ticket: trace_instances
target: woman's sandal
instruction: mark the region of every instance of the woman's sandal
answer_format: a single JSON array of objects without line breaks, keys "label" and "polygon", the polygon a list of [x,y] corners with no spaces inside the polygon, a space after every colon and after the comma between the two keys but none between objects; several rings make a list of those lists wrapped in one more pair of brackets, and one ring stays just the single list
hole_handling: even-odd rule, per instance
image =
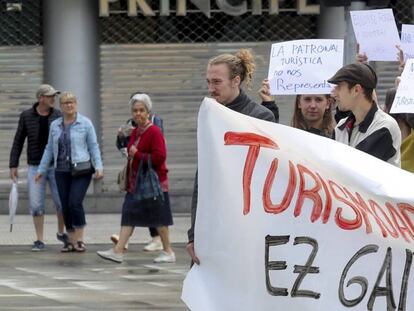
[{"label": "woman's sandal", "polygon": [[76,252],[85,252],[86,250],[85,245],[83,241],[77,241],[77,243],[75,247],[74,248]]},{"label": "woman's sandal", "polygon": [[75,248],[73,244],[69,242],[68,243],[67,242],[61,250],[62,253],[74,252],[75,250]]}]

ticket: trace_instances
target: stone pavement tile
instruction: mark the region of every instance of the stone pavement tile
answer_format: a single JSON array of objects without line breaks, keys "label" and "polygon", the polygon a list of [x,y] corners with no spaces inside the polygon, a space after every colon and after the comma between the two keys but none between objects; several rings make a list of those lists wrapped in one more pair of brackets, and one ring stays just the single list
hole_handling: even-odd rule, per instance
[{"label": "stone pavement tile", "polygon": [[[85,244],[105,244],[110,243],[109,237],[114,233],[118,234],[120,229],[120,224],[121,214],[86,214],[87,225],[85,229]],[[30,215],[16,215],[15,222],[13,228],[13,232],[9,232],[9,219],[8,215],[0,215],[0,245],[31,245],[35,239],[33,220]],[[187,231],[190,225],[190,216],[187,214],[178,214],[174,216],[174,225],[170,227],[170,240],[174,243],[183,243],[187,242]],[[44,234],[46,246],[55,245],[61,245],[62,243],[56,239],[56,234],[57,224],[55,215],[45,215],[45,223]],[[136,228],[131,240],[131,244],[138,243],[146,243],[151,239],[147,228]]]},{"label": "stone pavement tile", "polygon": [[[46,251],[38,253],[30,252],[24,245],[18,246],[2,246],[0,257],[0,310],[77,310],[114,310],[118,311],[131,310],[188,310],[185,305],[180,299],[183,281],[189,268],[189,258],[185,252],[185,243],[174,243],[173,247],[177,257],[177,262],[169,264],[155,264],[151,261],[157,254],[133,250],[129,251],[125,257],[124,263],[118,264],[106,261],[96,255],[96,251],[109,248],[110,244],[100,245],[90,244],[86,253],[59,253],[59,246],[53,245]],[[140,243],[138,250],[144,245]]]}]

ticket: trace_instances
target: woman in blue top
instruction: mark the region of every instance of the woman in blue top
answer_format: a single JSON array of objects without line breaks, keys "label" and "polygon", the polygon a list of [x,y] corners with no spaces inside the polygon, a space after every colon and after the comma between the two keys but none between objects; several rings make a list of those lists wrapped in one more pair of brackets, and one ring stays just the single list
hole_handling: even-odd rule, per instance
[{"label": "woman in blue top", "polygon": [[[98,143],[94,127],[92,123],[89,119],[77,112],[77,100],[74,94],[65,91],[60,98],[60,106],[63,116],[57,119],[51,123],[48,142],[39,165],[36,180],[40,180],[40,177],[45,173],[53,161],[55,168],[55,176],[60,199],[62,203],[63,216],[69,236],[69,242],[62,248],[61,252],[68,252],[72,251],[85,252],[85,245],[83,241],[84,229],[86,224],[83,201],[95,170],[95,178],[103,178],[103,167]],[[74,172],[74,167],[88,167],[90,164],[90,168],[79,173]]]}]

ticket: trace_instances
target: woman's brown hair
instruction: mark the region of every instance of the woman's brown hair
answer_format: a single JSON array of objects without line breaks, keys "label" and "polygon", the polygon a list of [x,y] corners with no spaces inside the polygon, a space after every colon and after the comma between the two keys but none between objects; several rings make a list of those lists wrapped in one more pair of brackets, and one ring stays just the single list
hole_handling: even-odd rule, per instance
[{"label": "woman's brown hair", "polygon": [[[326,137],[331,137],[335,126],[334,119],[332,113],[332,108],[334,101],[332,97],[328,94],[324,94],[329,103],[329,108],[325,110],[323,117],[322,126],[319,130],[323,132]],[[296,96],[294,113],[291,122],[292,127],[304,130],[308,130],[310,128],[307,124],[299,107],[300,100],[302,95],[298,95]]]}]

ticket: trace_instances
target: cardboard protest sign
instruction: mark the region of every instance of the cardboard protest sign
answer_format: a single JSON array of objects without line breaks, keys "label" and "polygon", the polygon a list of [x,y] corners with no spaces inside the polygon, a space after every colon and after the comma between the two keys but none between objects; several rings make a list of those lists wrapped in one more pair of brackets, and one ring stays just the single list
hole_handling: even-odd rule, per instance
[{"label": "cardboard protest sign", "polygon": [[391,108],[390,113],[414,113],[414,90],[413,86],[414,80],[414,59],[408,59],[405,65],[404,70],[401,76],[401,80],[398,86],[397,92]]},{"label": "cardboard protest sign", "polygon": [[184,281],[182,299],[192,311],[233,310],[319,311],[324,310],[411,310],[414,302],[412,263],[414,246],[414,194],[412,190],[414,175],[364,153],[332,140],[289,127],[244,116],[206,98],[201,107],[198,120],[198,206],[195,231],[195,250],[202,264],[194,265]]},{"label": "cardboard protest sign", "polygon": [[296,94],[329,94],[332,88],[327,80],[334,75],[337,70],[343,66],[343,40],[313,39],[315,40],[299,40],[276,43],[272,45],[270,57],[268,76],[271,94],[289,95]]},{"label": "cardboard protest sign", "polygon": [[366,53],[370,61],[397,61],[397,52],[396,45],[400,45],[400,40],[392,9],[379,9],[375,10],[351,11],[350,13],[353,27],[356,39],[360,46],[360,53]]},{"label": "cardboard protest sign", "polygon": [[406,60],[412,58],[414,58],[414,25],[403,24],[402,26],[401,33],[401,47],[404,53],[404,59]]}]

